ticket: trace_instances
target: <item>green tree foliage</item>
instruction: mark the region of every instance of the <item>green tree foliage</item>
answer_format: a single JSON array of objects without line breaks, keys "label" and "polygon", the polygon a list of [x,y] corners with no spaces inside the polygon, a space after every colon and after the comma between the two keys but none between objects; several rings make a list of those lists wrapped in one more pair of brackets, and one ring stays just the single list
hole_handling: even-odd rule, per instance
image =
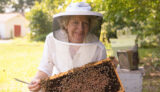
[{"label": "green tree foliage", "polygon": [[160,33],[160,0],[150,0],[149,5],[147,5],[151,8],[149,10],[148,17],[146,19],[144,29],[146,30],[143,30],[143,32],[146,36],[154,34],[154,35]]},{"label": "green tree foliage", "polygon": [[18,0],[17,4],[16,2],[12,2],[13,6],[12,4],[12,8],[14,8],[14,11],[20,12],[24,12],[25,7],[24,6],[25,3],[24,0]]},{"label": "green tree foliage", "polygon": [[0,0],[0,13],[6,12],[5,11],[5,9],[8,4],[10,0]]},{"label": "green tree foliage", "polygon": [[25,0],[25,7],[30,8],[34,5],[35,1],[36,1],[40,3],[42,0]]},{"label": "green tree foliage", "polygon": [[59,8],[63,6],[64,7],[66,6],[64,1],[66,0],[44,0],[40,3],[37,2],[34,7],[33,7],[29,13],[27,13],[27,17],[30,21],[31,35],[31,39],[33,40],[44,41],[47,34],[51,32],[52,32],[52,24],[53,18],[52,18],[54,14],[59,13],[57,12],[63,11],[63,8]]},{"label": "green tree foliage", "polygon": [[104,23],[106,23],[105,29],[107,30],[109,38],[110,37],[116,37],[116,31],[119,30],[120,30],[126,27],[133,31],[137,30],[141,30],[141,23],[145,20],[148,15],[147,12],[148,12],[146,6],[147,8],[146,1],[144,0],[140,0],[142,1],[136,0],[102,0],[96,1],[96,0],[92,3],[91,3],[94,8],[95,11],[99,11],[103,13],[104,17]]},{"label": "green tree foliage", "polygon": [[9,4],[12,5],[12,9],[13,8],[15,12],[19,12],[24,13],[24,10],[28,8],[31,9],[32,6],[34,5],[35,1],[40,2],[42,1],[40,0],[16,0],[18,1],[13,1]]},{"label": "green tree foliage", "polygon": [[40,4],[37,2],[33,9],[29,12],[31,13],[28,13],[27,17],[30,21],[31,36],[32,41],[33,40],[37,40],[37,41],[41,40],[45,40],[45,36],[50,32],[51,32],[52,28],[52,21],[48,20],[52,18],[49,18],[50,16],[49,17],[46,11],[42,9],[41,4]]},{"label": "green tree foliage", "polygon": [[[116,32],[119,30],[123,30],[127,28],[127,29],[132,31],[133,33],[138,34],[139,39],[146,40],[146,37],[159,34],[160,32],[160,1],[158,0],[91,0],[93,1],[88,0],[88,1],[92,6],[94,11],[96,11],[101,12],[104,16],[104,24],[103,29],[107,31],[107,37],[110,38],[116,38]],[[159,41],[159,45],[160,45],[160,41],[158,40]],[[160,38],[158,35],[157,37],[159,37],[158,39]],[[152,42],[151,40],[150,42]]]}]

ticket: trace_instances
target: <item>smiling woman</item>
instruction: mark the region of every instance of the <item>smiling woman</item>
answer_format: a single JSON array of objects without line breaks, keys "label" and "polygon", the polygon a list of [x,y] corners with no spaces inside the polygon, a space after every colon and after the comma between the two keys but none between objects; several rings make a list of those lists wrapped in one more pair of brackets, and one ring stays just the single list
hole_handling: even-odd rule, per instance
[{"label": "smiling woman", "polygon": [[69,42],[76,43],[82,43],[83,42],[85,37],[87,36],[89,29],[89,19],[85,16],[74,16],[70,18],[68,25],[66,25],[66,28],[64,29],[66,29],[68,34],[68,38]]},{"label": "smiling woman", "polygon": [[49,34],[46,38],[43,56],[39,68],[38,66],[39,71],[37,73],[35,77],[32,81],[29,86],[30,91],[35,91],[40,89],[40,81],[41,79],[49,77],[62,72],[65,72],[74,68],[83,66],[84,65],[93,62],[101,60],[106,58],[106,51],[104,46],[99,40],[99,38],[102,20],[102,14],[95,12],[91,11],[91,8],[89,4],[82,2],[78,2],[80,3],[74,3],[70,4],[66,9],[66,12],[55,14],[53,17],[53,32]]}]

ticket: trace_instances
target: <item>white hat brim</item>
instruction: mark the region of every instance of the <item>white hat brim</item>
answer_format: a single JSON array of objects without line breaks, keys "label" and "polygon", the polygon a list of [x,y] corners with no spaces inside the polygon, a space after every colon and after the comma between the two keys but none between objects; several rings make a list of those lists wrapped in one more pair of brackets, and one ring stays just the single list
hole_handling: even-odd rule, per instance
[{"label": "white hat brim", "polygon": [[101,36],[100,35],[100,31],[97,30],[101,30],[101,26],[103,18],[103,15],[100,13],[89,11],[66,11],[68,12],[64,12],[56,14],[53,16],[53,31],[59,30],[61,27],[60,28],[60,23],[58,21],[61,17],[70,16],[82,15],[87,16],[92,16],[95,18],[90,21],[92,21],[91,24],[91,29],[89,29],[93,31],[92,32],[97,34],[97,37]]},{"label": "white hat brim", "polygon": [[53,18],[55,18],[63,16],[69,16],[78,15],[82,15],[95,16],[102,17],[104,16],[100,13],[89,11],[66,11],[68,12],[64,12],[53,15]]}]

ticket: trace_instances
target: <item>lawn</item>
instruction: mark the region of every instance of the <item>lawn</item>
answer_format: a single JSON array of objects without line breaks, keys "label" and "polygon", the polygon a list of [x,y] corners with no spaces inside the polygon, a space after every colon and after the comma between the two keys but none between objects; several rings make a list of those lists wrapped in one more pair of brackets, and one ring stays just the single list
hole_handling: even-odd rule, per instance
[{"label": "lawn", "polygon": [[139,51],[140,61],[140,65],[144,67],[145,71],[145,76],[142,78],[144,78],[143,81],[143,92],[160,92],[160,48],[140,48]]},{"label": "lawn", "polygon": [[0,43],[0,92],[24,92],[28,91],[27,86],[28,85],[24,84],[18,82],[14,80],[14,78],[18,78],[23,80],[29,82],[35,74],[40,61],[42,56],[43,48],[44,43],[40,42],[32,42],[28,41],[25,39],[16,39],[14,40],[13,40],[9,43]]},{"label": "lawn", "polygon": [[[42,56],[44,42],[32,42],[25,39],[19,38],[20,39],[15,39],[13,40],[9,43],[0,43],[0,92],[28,92],[27,85],[16,81],[15,82],[14,78],[18,78],[25,81],[30,82],[30,81],[35,74],[40,61]],[[148,74],[156,72],[152,68],[152,63],[154,58],[158,58],[154,56],[158,56],[159,58],[160,49],[158,48],[140,48],[139,51],[140,60],[141,66],[144,66],[148,64],[149,63],[151,67],[151,71],[149,70],[146,71],[146,75],[144,76],[143,85],[143,92],[160,92],[160,77],[155,76],[151,76]]]}]

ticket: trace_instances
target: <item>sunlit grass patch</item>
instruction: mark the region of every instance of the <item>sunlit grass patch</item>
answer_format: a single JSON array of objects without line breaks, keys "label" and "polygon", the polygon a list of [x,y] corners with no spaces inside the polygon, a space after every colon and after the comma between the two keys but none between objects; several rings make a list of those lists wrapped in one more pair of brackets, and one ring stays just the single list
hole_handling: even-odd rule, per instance
[{"label": "sunlit grass patch", "polygon": [[28,85],[24,84],[18,82],[14,80],[14,78],[18,78],[28,82],[30,82],[30,81],[35,74],[40,61],[42,56],[43,48],[44,43],[42,42],[33,42],[29,41],[26,39],[21,38],[17,38],[8,43],[1,43],[0,46],[0,92],[26,92],[28,91],[27,86]]}]

